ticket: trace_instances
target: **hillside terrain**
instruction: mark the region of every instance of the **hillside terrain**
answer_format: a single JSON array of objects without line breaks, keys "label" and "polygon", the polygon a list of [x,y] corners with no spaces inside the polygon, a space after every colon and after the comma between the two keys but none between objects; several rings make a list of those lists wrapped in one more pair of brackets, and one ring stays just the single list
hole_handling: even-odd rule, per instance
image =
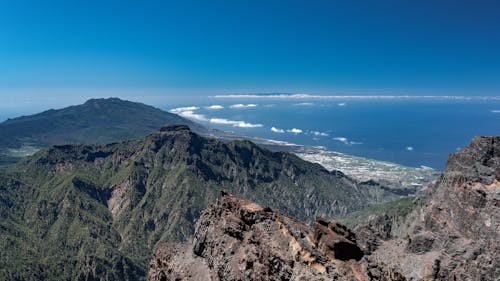
[{"label": "hillside terrain", "polygon": [[392,189],[376,183],[360,183],[337,171],[328,171],[318,164],[309,163],[290,153],[268,151],[248,141],[238,140],[227,143],[214,139],[202,137],[183,125],[164,127],[144,138],[116,143],[89,145],[57,145],[40,151],[9,168],[0,178],[1,244],[0,279],[11,280],[38,279],[55,280],[92,280],[96,279],[119,280],[145,279],[147,266],[154,248],[158,242],[184,241],[192,235],[195,223],[204,209],[219,196],[219,191],[223,190],[263,205],[269,205],[281,212],[310,223],[317,215],[330,219],[380,203],[389,201],[407,195],[399,189]]},{"label": "hillside terrain", "polygon": [[0,124],[0,165],[12,163],[27,155],[31,155],[39,149],[58,144],[85,144],[106,143],[131,139],[141,138],[165,125],[172,125],[181,124],[190,126],[193,130],[199,133],[207,133],[209,130],[198,124],[177,115],[140,103],[127,101],[116,98],[92,99],[83,104],[55,110],[51,109],[38,114],[9,119]]},{"label": "hillside terrain", "polygon": [[265,148],[275,151],[286,151],[293,152],[304,160],[321,164],[329,170],[341,171],[359,181],[367,181],[374,180],[392,188],[400,188],[411,195],[420,191],[437,178],[438,171],[427,168],[406,167],[398,164],[379,161],[328,151],[315,147],[309,147],[254,137],[238,135],[231,132],[222,131],[208,128],[178,115],[143,104],[114,98],[106,99],[91,99],[83,104],[55,110],[50,110],[37,114],[10,119],[0,124],[0,169],[5,169],[8,165],[51,145],[74,144],[99,144],[142,138],[165,125],[188,125],[192,131],[204,136],[216,138],[228,142],[235,140],[249,140]]},{"label": "hillside terrain", "polygon": [[227,194],[204,211],[197,223],[195,233],[189,243],[163,243],[159,244],[151,261],[148,276],[150,280],[357,280],[497,280],[500,275],[500,159],[500,137],[477,137],[469,145],[449,158],[445,171],[426,196],[417,200],[400,202],[392,206],[388,213],[371,217],[370,222],[356,228],[354,232],[339,223],[330,223],[320,217],[310,226],[273,210]]}]

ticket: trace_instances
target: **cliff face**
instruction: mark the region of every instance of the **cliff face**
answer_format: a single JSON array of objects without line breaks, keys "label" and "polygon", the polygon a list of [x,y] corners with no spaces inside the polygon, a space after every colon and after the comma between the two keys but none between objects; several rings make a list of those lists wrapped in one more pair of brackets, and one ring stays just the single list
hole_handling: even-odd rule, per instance
[{"label": "cliff face", "polygon": [[203,212],[196,225],[196,230],[190,244],[159,244],[150,265],[148,276],[150,280],[466,280],[497,280],[500,275],[500,200],[500,137],[477,137],[469,146],[450,156],[446,170],[435,185],[431,187],[426,197],[415,200],[412,209],[402,217],[380,216],[353,232],[338,223],[330,223],[318,218],[311,227],[272,210],[232,196],[225,196]]},{"label": "cliff face", "polygon": [[[359,229],[358,237],[362,237],[362,243],[376,249],[370,257],[372,261],[385,264],[388,268],[399,272],[408,278],[419,280],[497,280],[500,275],[500,201],[500,137],[477,137],[466,147],[457,153],[450,156],[444,172],[436,184],[430,187],[428,195],[416,203],[415,207],[405,218],[389,221],[379,218],[369,225]],[[385,227],[385,231],[380,231],[381,225]],[[384,233],[385,237],[379,233]]]},{"label": "cliff face", "polygon": [[338,280],[347,280],[362,273],[362,261],[363,253],[356,243],[354,234],[342,225],[329,223],[318,218],[311,227],[301,222],[273,210],[227,194],[203,212],[196,226],[196,230],[191,243],[183,244],[160,244],[150,265],[149,280],[319,280],[339,278]]}]

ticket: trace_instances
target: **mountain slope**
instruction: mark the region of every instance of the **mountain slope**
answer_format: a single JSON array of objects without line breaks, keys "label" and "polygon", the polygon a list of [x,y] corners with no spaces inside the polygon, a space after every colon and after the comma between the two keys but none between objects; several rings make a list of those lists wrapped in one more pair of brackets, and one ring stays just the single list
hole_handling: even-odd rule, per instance
[{"label": "mountain slope", "polygon": [[131,139],[140,138],[165,125],[183,124],[188,125],[195,131],[199,133],[207,132],[206,128],[180,116],[140,103],[126,101],[116,98],[107,99],[91,99],[83,104],[56,110],[52,109],[38,114],[10,119],[0,123],[0,157],[3,153],[3,160],[8,161],[7,156],[13,156],[12,150],[20,150],[18,154],[23,156],[23,152],[29,153],[38,148],[56,144],[82,143],[86,144],[97,143],[106,143]]},{"label": "mountain slope", "polygon": [[24,251],[15,251],[4,245],[11,258],[2,262],[3,276],[22,275],[23,271],[10,263],[25,259],[43,269],[36,274],[46,274],[50,280],[59,275],[61,279],[98,278],[118,279],[143,277],[154,246],[160,241],[183,241],[192,234],[195,222],[204,208],[217,197],[221,189],[265,205],[271,205],[282,212],[310,222],[317,216],[330,218],[364,208],[376,202],[383,202],[400,196],[379,185],[361,185],[339,172],[329,172],[319,165],[306,162],[289,153],[272,152],[247,141],[235,141],[228,143],[202,137],[192,132],[185,126],[169,126],[140,139],[102,145],[59,145],[41,151],[10,168],[5,177],[20,184],[23,188],[3,182],[3,187],[8,195],[2,204],[18,210],[7,221],[16,227],[15,232],[1,228],[0,235],[21,240],[20,245],[27,241],[11,233],[26,231],[26,236],[33,236],[39,246],[33,248],[33,256],[26,256]]},{"label": "mountain slope", "polygon": [[445,171],[426,196],[410,202],[399,201],[387,214],[373,219],[369,224],[357,228],[354,232],[337,223],[329,223],[319,218],[311,227],[275,211],[232,196],[225,196],[205,210],[197,223],[195,233],[189,242],[183,244],[175,243],[159,244],[151,261],[148,276],[150,280],[357,280],[498,280],[500,273],[500,137],[477,137],[469,145],[449,158]]},{"label": "mountain slope", "polygon": [[367,225],[358,229],[358,233],[369,250],[373,261],[386,266],[392,271],[399,272],[408,279],[415,280],[496,280],[500,275],[500,203],[500,137],[476,137],[468,146],[450,156],[444,172],[436,183],[429,187],[429,192],[425,197],[415,201],[411,210],[403,217],[390,217],[386,216],[377,218]]}]

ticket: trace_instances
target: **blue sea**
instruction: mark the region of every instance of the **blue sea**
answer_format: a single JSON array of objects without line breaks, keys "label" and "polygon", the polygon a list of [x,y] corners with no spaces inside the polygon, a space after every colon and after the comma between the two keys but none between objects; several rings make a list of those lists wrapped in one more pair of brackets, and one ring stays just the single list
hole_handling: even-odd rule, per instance
[{"label": "blue sea", "polygon": [[206,97],[187,102],[161,106],[162,109],[177,113],[210,127],[233,132],[244,135],[284,141],[301,145],[322,146],[329,150],[380,160],[388,161],[415,167],[423,165],[438,169],[443,169],[449,154],[468,144],[473,137],[479,135],[500,135],[500,98],[476,99],[442,99],[438,98],[384,99],[308,99],[224,98],[213,98]]}]

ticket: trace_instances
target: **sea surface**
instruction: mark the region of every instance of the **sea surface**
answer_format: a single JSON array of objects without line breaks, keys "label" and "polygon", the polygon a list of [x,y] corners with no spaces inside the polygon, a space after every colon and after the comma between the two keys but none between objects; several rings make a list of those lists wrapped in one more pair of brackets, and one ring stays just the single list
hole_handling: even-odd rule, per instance
[{"label": "sea surface", "polygon": [[170,105],[159,106],[163,109],[176,113],[213,128],[250,136],[283,141],[307,146],[323,146],[328,150],[416,167],[423,165],[437,169],[443,169],[449,154],[455,152],[469,143],[475,135],[500,135],[500,98],[476,99],[433,98],[389,99],[353,99],[345,98],[325,99],[247,98],[226,98],[204,97]]}]

